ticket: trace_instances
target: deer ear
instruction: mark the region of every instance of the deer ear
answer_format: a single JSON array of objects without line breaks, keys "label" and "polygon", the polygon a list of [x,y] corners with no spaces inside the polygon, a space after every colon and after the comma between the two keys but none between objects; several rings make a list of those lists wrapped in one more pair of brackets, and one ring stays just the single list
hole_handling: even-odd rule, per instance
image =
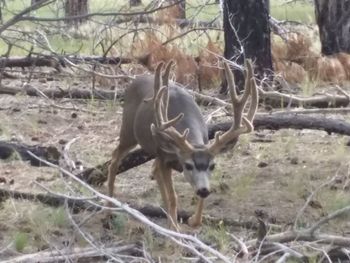
[{"label": "deer ear", "polygon": [[179,148],[176,145],[175,141],[167,133],[157,130],[154,124],[151,124],[151,129],[152,135],[157,146],[157,148],[168,154],[176,154],[176,156],[179,152]]}]

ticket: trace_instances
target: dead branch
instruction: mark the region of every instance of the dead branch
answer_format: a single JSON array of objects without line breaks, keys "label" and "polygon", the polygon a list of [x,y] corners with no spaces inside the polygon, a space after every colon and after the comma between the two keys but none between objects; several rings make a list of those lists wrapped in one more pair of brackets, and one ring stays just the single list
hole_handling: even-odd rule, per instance
[{"label": "dead branch", "polygon": [[339,95],[335,94],[325,94],[317,95],[310,97],[303,97],[292,95],[282,93],[274,91],[264,91],[261,89],[259,89],[259,97],[266,105],[270,105],[272,107],[276,107],[280,108],[287,107],[315,107],[319,108],[338,107],[347,107],[349,104],[349,97],[343,94]]},{"label": "dead branch", "polygon": [[229,258],[218,251],[207,245],[200,240],[196,237],[191,235],[181,233],[170,230],[158,225],[151,221],[140,212],[121,202],[115,198],[110,197],[99,192],[89,185],[77,177],[73,174],[58,166],[41,159],[29,152],[29,154],[36,158],[42,162],[44,162],[49,166],[59,170],[59,171],[68,176],[95,196],[104,201],[112,204],[116,207],[122,210],[131,216],[135,219],[147,226],[154,231],[163,236],[169,239],[177,244],[182,247],[187,249],[201,258],[204,262],[213,262],[210,260],[199,251],[201,251],[209,253],[222,261],[228,263],[232,261]]},{"label": "dead branch", "polygon": [[133,244],[125,245],[120,246],[120,242],[115,244],[110,244],[109,246],[101,248],[99,251],[94,248],[73,248],[60,250],[56,251],[40,252],[29,254],[8,258],[2,258],[2,263],[9,263],[32,262],[50,263],[59,262],[66,262],[69,258],[69,262],[74,262],[77,260],[81,261],[82,260],[93,261],[98,259],[103,258],[108,254],[120,255],[129,255],[134,254],[139,252],[138,246]]},{"label": "dead branch", "polygon": [[99,89],[85,89],[73,88],[69,89],[51,88],[44,89],[39,93],[37,88],[33,87],[32,85],[26,84],[23,88],[19,87],[0,86],[0,94],[16,95],[23,93],[29,96],[42,96],[42,94],[51,99],[63,98],[82,99],[90,99],[95,98],[93,99],[110,100],[114,100],[122,97],[124,95],[119,91],[110,91]]},{"label": "dead branch", "polygon": [[[330,134],[335,133],[350,136],[350,124],[342,120],[321,117],[317,117],[298,115],[267,115],[265,114],[256,116],[253,123],[256,130],[266,129],[277,130],[286,128],[299,129],[305,129],[322,130]],[[95,185],[101,185],[107,180],[107,169],[110,161],[108,161],[95,167],[86,169],[77,176],[90,184]],[[118,174],[152,160],[155,157],[149,156],[143,149],[138,149],[129,153],[123,160],[119,168]],[[3,151],[0,146],[0,157],[4,159],[8,158],[16,151],[23,154],[23,159],[29,158],[24,151],[35,151],[35,147],[33,148],[25,145],[11,144],[3,142]],[[228,122],[226,123],[211,124],[208,128],[208,134],[210,139],[214,138],[214,134],[218,131],[225,131],[229,129],[232,124]],[[40,149],[45,153],[35,152],[44,159],[51,160],[56,163],[59,157],[58,155],[53,159],[47,159],[48,156],[52,158],[50,154],[46,154],[45,151],[50,153],[50,150],[43,147]]]},{"label": "dead branch", "polygon": [[[276,234],[266,236],[263,242],[267,244],[272,242],[273,243],[286,243],[296,241],[301,241],[316,242],[324,244],[328,244],[337,246],[348,247],[350,246],[350,238],[346,237],[327,234],[321,233],[316,233],[312,234],[307,230],[300,230],[296,231],[288,231]],[[257,249],[257,239],[252,239],[245,243],[251,249]]]},{"label": "dead branch", "polygon": [[89,63],[92,64],[104,64],[115,65],[128,64],[134,61],[130,58],[122,57],[94,56],[66,56],[62,57],[48,56],[28,56],[24,57],[13,57],[5,58],[7,57],[0,58],[0,68],[11,67],[9,68],[16,67],[22,67],[20,68],[29,67],[49,67],[58,68],[61,66],[66,67],[66,63],[64,59],[68,60],[75,64]]},{"label": "dead branch", "polygon": [[[277,130],[286,128],[299,129],[306,129],[321,130],[325,131],[329,134],[334,133],[350,136],[350,124],[342,120],[333,119],[322,117],[303,116],[295,115],[281,116],[283,115],[257,115],[254,120],[253,123],[256,130],[265,129]],[[90,184],[95,184],[99,185],[106,181],[107,177],[107,169],[110,162],[106,162],[94,168],[87,169],[78,175],[79,178],[84,178],[85,181]],[[152,159],[146,152],[141,149],[139,149],[128,154],[122,162],[118,172],[120,173],[144,163]],[[208,134],[210,139],[214,138],[215,133],[219,131],[226,131],[230,128],[232,123],[229,122],[225,123],[221,123],[209,125],[208,130]]]},{"label": "dead branch", "polygon": [[[95,197],[89,198],[78,198],[70,196],[55,195],[51,193],[47,194],[39,193],[36,194],[0,188],[0,201],[2,202],[9,198],[20,200],[26,200],[39,202],[48,206],[54,207],[58,207],[66,205],[71,209],[73,213],[78,213],[82,211],[100,211],[104,207],[92,202],[96,199]],[[203,221],[207,224],[211,224],[215,225],[221,222],[227,226],[238,227],[248,229],[257,229],[258,225],[254,222],[248,221],[239,221],[229,218],[217,218],[209,216],[205,216]],[[167,218],[164,210],[160,207],[150,205],[138,206],[134,204],[130,206],[147,216],[153,218]],[[182,210],[178,210],[178,220],[182,222],[187,223],[187,221],[192,214],[193,213],[188,211]],[[275,229],[280,229],[280,227],[275,225],[271,225]]]},{"label": "dead branch", "polygon": [[53,146],[46,147],[35,145],[36,146],[31,146],[23,144],[12,143],[8,142],[0,141],[0,159],[9,159],[13,158],[14,159],[18,158],[24,161],[30,161],[31,166],[45,166],[45,164],[40,162],[28,154],[28,150],[34,153],[38,156],[53,163],[58,164],[59,159],[61,155],[57,148]]}]

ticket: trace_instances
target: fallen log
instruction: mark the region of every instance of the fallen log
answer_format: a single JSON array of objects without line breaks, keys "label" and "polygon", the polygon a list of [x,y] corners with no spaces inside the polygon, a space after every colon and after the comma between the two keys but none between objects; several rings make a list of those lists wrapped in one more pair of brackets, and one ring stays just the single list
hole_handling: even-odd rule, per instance
[{"label": "fallen log", "polygon": [[56,68],[60,66],[66,67],[66,63],[64,58],[69,60],[75,64],[88,63],[108,64],[113,65],[127,64],[133,61],[131,58],[122,57],[100,56],[66,56],[62,57],[42,56],[27,56],[25,57],[6,57],[0,58],[0,68],[13,67],[19,67],[23,68],[26,67],[52,67]]},{"label": "fallen log", "polygon": [[260,100],[264,102],[265,104],[270,106],[274,108],[297,107],[304,107],[308,108],[313,107],[321,108],[338,107],[347,107],[350,102],[349,96],[346,94],[337,95],[339,94],[326,94],[316,95],[309,97],[302,97],[294,95],[287,94],[274,91],[266,92],[259,89],[259,96]]},{"label": "fallen log", "polygon": [[[265,115],[257,115],[254,120],[254,126],[256,130],[268,129],[272,130],[287,129],[309,129],[325,131],[329,134],[334,133],[350,136],[350,123],[340,120],[323,117],[316,117],[299,115],[289,114],[284,115],[280,114],[276,115]],[[107,179],[107,171],[110,160],[93,168],[89,168],[80,173],[78,177],[86,181],[87,183],[95,185],[102,185]],[[118,173],[120,173],[149,161],[154,158],[149,156],[146,152],[141,149],[133,151],[126,156],[121,163]],[[227,131],[231,125],[230,121],[225,123],[221,123],[209,125],[208,130],[208,134],[210,139],[214,138],[214,134],[218,131]]]},{"label": "fallen log", "polygon": [[[37,194],[29,193],[6,189],[0,188],[0,203],[10,198],[21,200],[36,201],[51,207],[58,207],[66,205],[70,208],[73,213],[78,213],[84,211],[100,211],[103,207],[95,205],[94,206],[93,199],[86,200],[82,199],[66,198],[58,195],[38,193]],[[239,221],[229,218],[217,218],[210,216],[204,216],[204,222],[208,224],[217,224],[221,222],[228,226],[241,227],[249,229],[257,229],[258,225],[257,223],[249,221]],[[134,205],[129,205],[133,208],[139,211],[146,216],[153,218],[167,218],[166,214],[164,209],[151,205],[140,206]],[[187,221],[192,214],[193,213],[183,210],[178,210],[178,219],[180,222],[187,223]],[[273,227],[278,228],[276,225]]]},{"label": "fallen log", "polygon": [[119,91],[111,91],[99,89],[87,89],[77,88],[67,89],[53,88],[41,89],[39,93],[38,90],[31,85],[27,84],[23,88],[19,87],[0,86],[0,94],[14,95],[21,94],[25,94],[29,96],[42,96],[43,93],[47,98],[56,99],[61,98],[84,99],[91,99],[110,100],[119,99],[124,96],[123,92]]},{"label": "fallen log", "polygon": [[[134,255],[140,254],[141,248],[134,244],[125,245],[121,245],[119,241],[118,243],[108,245],[100,248],[96,247],[78,248],[68,248],[60,250],[51,251],[42,251],[31,254],[19,255],[20,256],[5,258],[7,257],[2,257],[2,263],[11,263],[34,262],[48,263],[67,262],[95,262],[100,259],[105,260],[111,255],[130,255],[134,258],[138,258]],[[139,262],[143,262],[141,257]]]},{"label": "fallen log", "polygon": [[[256,130],[268,129],[272,130],[287,129],[309,129],[325,131],[329,134],[333,133],[350,136],[350,123],[340,120],[323,117],[315,117],[302,115],[288,114],[284,114],[268,115],[264,114],[262,115],[257,115],[254,120],[254,125]],[[21,156],[22,160],[27,160],[31,161],[31,164],[37,166],[41,165],[26,152],[31,151],[36,155],[44,159],[57,164],[60,157],[57,149],[53,147],[30,146],[4,142],[0,142],[0,159],[6,159],[16,152]],[[107,179],[107,171],[110,160],[95,167],[89,168],[86,169],[77,175],[81,179],[92,185],[102,185]],[[123,172],[147,162],[153,159],[155,157],[148,155],[143,149],[138,149],[130,152],[123,160],[119,168],[118,173]],[[225,131],[230,128],[231,124],[229,121],[224,123],[211,124],[208,128],[208,134],[210,139],[214,138],[214,134],[218,131]]]},{"label": "fallen log", "polygon": [[[338,95],[318,95],[310,97],[299,97],[294,95],[290,95],[277,92],[260,92],[259,96],[261,101],[267,105],[275,108],[292,107],[316,107],[320,108],[339,107],[347,107],[349,104],[349,98],[346,94]],[[59,87],[52,87],[54,88],[40,89],[41,92],[51,99],[60,98],[89,99],[94,98],[94,99],[107,100],[123,99],[124,95],[124,90],[113,91],[98,89],[84,89],[80,88],[62,89]],[[0,94],[17,95],[15,94],[24,93],[29,96],[41,96],[38,89],[27,83],[23,88],[19,87],[0,86]],[[209,96],[194,92],[191,92],[197,102],[212,105],[230,107],[230,104],[222,100]]]},{"label": "fallen log", "polygon": [[37,160],[26,152],[29,151],[40,157],[53,163],[57,165],[60,157],[60,154],[57,148],[53,146],[46,147],[35,145],[37,146],[31,146],[23,144],[12,143],[8,142],[0,141],[0,159],[7,159],[16,158],[20,159],[24,161],[30,161],[31,166],[45,166],[45,164]]}]

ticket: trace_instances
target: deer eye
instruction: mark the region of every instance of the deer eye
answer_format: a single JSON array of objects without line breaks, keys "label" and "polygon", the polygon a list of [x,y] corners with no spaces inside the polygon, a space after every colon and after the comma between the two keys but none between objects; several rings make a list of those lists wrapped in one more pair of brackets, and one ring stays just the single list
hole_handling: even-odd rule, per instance
[{"label": "deer eye", "polygon": [[209,166],[209,170],[212,171],[215,169],[215,164],[214,163]]},{"label": "deer eye", "polygon": [[190,163],[185,163],[185,169],[188,170],[193,170],[194,166]]}]

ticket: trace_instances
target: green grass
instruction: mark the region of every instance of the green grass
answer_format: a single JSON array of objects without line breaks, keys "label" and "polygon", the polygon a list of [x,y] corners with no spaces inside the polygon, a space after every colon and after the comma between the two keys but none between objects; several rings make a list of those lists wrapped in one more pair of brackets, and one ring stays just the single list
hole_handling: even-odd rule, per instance
[{"label": "green grass", "polygon": [[271,1],[271,15],[275,18],[279,20],[286,20],[295,21],[303,23],[314,23],[315,21],[314,11],[314,7],[310,4],[303,1],[297,1],[293,3],[287,4],[285,4],[285,1],[279,0],[273,0],[275,1]]}]

